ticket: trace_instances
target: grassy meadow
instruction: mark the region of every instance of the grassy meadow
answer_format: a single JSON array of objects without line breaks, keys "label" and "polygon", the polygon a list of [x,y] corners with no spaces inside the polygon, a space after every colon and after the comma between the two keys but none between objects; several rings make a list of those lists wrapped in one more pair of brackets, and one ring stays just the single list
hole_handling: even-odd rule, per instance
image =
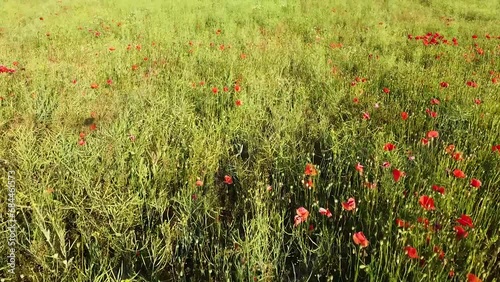
[{"label": "grassy meadow", "polygon": [[[0,281],[487,281],[500,281],[500,2],[475,0],[271,1],[222,1],[0,0],[0,191]],[[15,213],[9,205],[8,189],[15,190]],[[15,267],[7,256],[15,252]],[[15,247],[7,244],[15,234]],[[15,233],[9,228],[15,220]]]}]

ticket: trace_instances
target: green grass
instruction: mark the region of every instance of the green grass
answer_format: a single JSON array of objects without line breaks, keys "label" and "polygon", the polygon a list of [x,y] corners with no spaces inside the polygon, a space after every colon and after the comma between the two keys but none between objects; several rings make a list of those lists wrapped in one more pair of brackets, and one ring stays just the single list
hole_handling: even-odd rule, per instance
[{"label": "green grass", "polygon": [[[16,71],[0,74],[0,151],[2,188],[8,185],[8,171],[15,171],[17,236],[15,276],[8,272],[7,188],[1,197],[0,277],[8,281],[448,281],[466,281],[469,272],[488,282],[500,278],[500,153],[491,149],[500,142],[500,48],[500,2],[496,1],[309,1],[25,1],[3,0],[0,5],[0,64]],[[452,44],[424,45],[421,40],[408,40],[407,35],[422,36],[429,32],[441,34]],[[474,227],[464,227],[469,236],[458,241],[454,227],[462,213],[471,216]],[[434,198],[436,210],[426,211],[418,203],[422,194]],[[297,208],[304,207],[311,213],[305,222],[293,227]],[[353,243],[353,234],[361,230],[370,242],[365,249]],[[444,149],[452,143],[464,159],[456,162]],[[357,210],[344,211],[341,204],[351,197],[356,198]],[[440,135],[423,146],[421,140],[432,129]],[[316,176],[304,175],[306,164],[312,163],[319,172]],[[407,245],[417,249],[419,259],[411,259],[404,250]],[[391,171],[397,168],[407,174],[396,183]],[[457,168],[465,171],[466,179],[457,179],[451,172]],[[469,185],[474,177],[483,182],[479,190]],[[432,189],[433,184],[446,187],[444,196]],[[319,207],[330,209],[331,218],[319,214]],[[433,251],[434,245],[445,251],[444,260]],[[411,224],[409,228],[397,227],[396,218]],[[382,149],[389,141],[397,146],[392,152]],[[365,166],[362,176],[355,168],[358,162]],[[425,109],[437,112],[437,118],[430,117]],[[410,115],[406,121],[399,116],[405,110]],[[476,81],[479,87],[468,87],[467,81]],[[232,176],[233,184],[224,183],[225,176]],[[378,184],[373,190],[366,187],[365,182]],[[438,98],[440,105],[431,105],[431,98]],[[392,163],[390,168],[381,167],[384,161]],[[314,186],[311,190],[305,184],[311,179]],[[79,145],[81,131],[85,144]],[[364,111],[371,119],[363,120]]]}]

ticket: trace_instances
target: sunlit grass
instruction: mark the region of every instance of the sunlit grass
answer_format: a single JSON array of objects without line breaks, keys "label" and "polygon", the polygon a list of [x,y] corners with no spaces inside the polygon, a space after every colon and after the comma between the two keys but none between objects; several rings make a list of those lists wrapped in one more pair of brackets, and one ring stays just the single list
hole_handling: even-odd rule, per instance
[{"label": "sunlit grass", "polygon": [[[498,281],[500,274],[499,216],[500,150],[491,147],[500,144],[500,104],[496,101],[500,90],[499,3],[475,1],[341,1],[334,4],[317,1],[224,1],[219,3],[207,1],[28,1],[8,1],[0,5],[5,12],[0,19],[0,65],[14,71],[0,73],[0,159],[5,171],[16,170],[17,225],[16,276],[9,275],[4,255],[0,273],[9,281],[123,281],[446,281],[452,271],[457,281],[465,281],[469,272],[486,281]],[[474,227],[464,225],[462,237],[456,238],[461,215],[469,215]],[[355,243],[352,235],[362,231],[369,244]],[[435,36],[440,44],[424,46],[422,37],[429,33],[429,42]],[[342,206],[352,197],[357,208],[349,210]],[[430,202],[418,203],[423,195],[433,198],[434,210]],[[417,258],[409,258],[409,245],[417,251]],[[470,185],[473,178],[482,181],[479,189]],[[452,174],[455,169],[463,170],[465,179]],[[319,208],[329,209],[331,218],[321,214]],[[392,172],[397,168],[402,176],[396,181]],[[2,221],[2,234],[8,235],[7,224]],[[0,244],[0,252],[7,255],[7,245]],[[301,207],[309,212],[308,216],[296,211]],[[7,212],[7,204],[1,204],[2,215]],[[2,183],[7,183],[7,173],[2,173]],[[432,188],[444,187],[444,195]],[[317,173],[305,169],[310,163]],[[396,148],[384,150],[389,142]],[[440,136],[427,135],[436,130]]]}]

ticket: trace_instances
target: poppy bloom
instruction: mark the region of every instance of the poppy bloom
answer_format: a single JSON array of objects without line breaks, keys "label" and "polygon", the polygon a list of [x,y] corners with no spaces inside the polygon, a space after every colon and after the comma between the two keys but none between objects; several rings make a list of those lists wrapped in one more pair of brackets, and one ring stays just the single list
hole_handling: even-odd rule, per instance
[{"label": "poppy bloom", "polygon": [[449,154],[453,153],[455,149],[455,145],[451,144],[449,145],[445,148],[445,152],[448,154]]},{"label": "poppy bloom", "polygon": [[319,212],[320,214],[328,217],[329,219],[332,215],[332,214],[329,209],[321,208],[319,208]]},{"label": "poppy bloom", "polygon": [[389,162],[385,161],[382,163],[382,167],[385,168],[389,168],[391,165]]},{"label": "poppy bloom", "polygon": [[78,145],[83,146],[87,143],[86,142],[84,139],[80,139],[78,142]]},{"label": "poppy bloom", "polygon": [[80,132],[79,137],[81,138],[79,139],[84,139],[86,135],[84,132]]},{"label": "poppy bloom", "polygon": [[392,172],[393,178],[395,182],[398,182],[402,176],[405,176],[405,172],[403,172],[398,169],[393,169]]},{"label": "poppy bloom", "polygon": [[445,82],[441,82],[440,85],[442,88],[446,88],[449,87],[449,83]]},{"label": "poppy bloom", "polygon": [[456,152],[455,154],[454,152],[452,156],[454,160],[459,161],[463,160],[462,153],[460,152]]},{"label": "poppy bloom", "polygon": [[368,112],[364,112],[362,115],[362,118],[365,120],[369,120],[370,118],[370,116]]},{"label": "poppy bloom", "polygon": [[198,179],[195,184],[196,184],[197,187],[199,187],[203,186],[203,181],[202,181],[199,179]]},{"label": "poppy bloom", "polygon": [[454,229],[456,233],[456,239],[458,240],[466,238],[468,236],[468,232],[464,230],[465,229],[461,226],[455,226]]},{"label": "poppy bloom", "polygon": [[430,102],[432,106],[433,105],[439,105],[440,103],[440,101],[438,99],[434,98],[432,98]]},{"label": "poppy bloom", "polygon": [[360,245],[363,248],[367,247],[369,244],[369,242],[361,230],[360,232],[354,233],[353,236],[353,240],[356,245]]},{"label": "poppy bloom", "polygon": [[492,148],[492,152],[495,152],[496,151],[500,153],[500,144],[498,145],[493,145]]},{"label": "poppy bloom", "polygon": [[89,86],[93,89],[97,89],[99,87],[97,83],[93,83]]},{"label": "poppy bloom", "polygon": [[482,185],[481,181],[475,178],[473,178],[470,183],[471,186],[477,188],[477,189],[480,188],[481,184]]},{"label": "poppy bloom", "polygon": [[383,90],[384,93],[389,94],[390,93],[390,89],[386,87],[384,87]]},{"label": "poppy bloom", "polygon": [[224,178],[224,183],[228,185],[229,185],[233,184],[233,180],[231,176],[227,175],[225,175]]},{"label": "poppy bloom", "polygon": [[216,94],[218,93],[218,88],[217,87],[213,87],[212,90],[213,93]]},{"label": "poppy bloom", "polygon": [[438,246],[434,246],[433,248],[433,252],[437,254],[438,254],[439,259],[442,260],[444,259],[445,255],[444,251],[440,248]]},{"label": "poppy bloom", "polygon": [[482,280],[480,279],[475,275],[471,273],[469,273],[468,272],[467,277],[468,282],[482,282]]},{"label": "poppy bloom", "polygon": [[417,220],[417,222],[423,224],[426,229],[429,225],[429,219],[421,217],[418,217]]},{"label": "poppy bloom", "polygon": [[138,69],[138,65],[132,65],[132,70],[134,71]]},{"label": "poppy bloom", "polygon": [[406,228],[410,227],[410,223],[404,221],[404,220],[397,218],[396,221],[396,225],[401,228]]},{"label": "poppy bloom", "polygon": [[429,131],[427,134],[427,137],[430,138],[438,138],[439,136],[439,132],[434,130],[431,130],[433,131]]},{"label": "poppy bloom", "polygon": [[241,89],[240,85],[236,84],[234,87],[235,92],[240,92],[241,90]]},{"label": "poppy bloom", "polygon": [[438,113],[430,110],[431,109],[426,109],[426,112],[430,117],[435,118],[436,118],[438,114],[436,114]]},{"label": "poppy bloom", "polygon": [[89,128],[91,131],[95,131],[97,129],[97,125],[94,123],[90,125]]},{"label": "poppy bloom", "polygon": [[303,207],[298,207],[300,208],[296,209],[296,214],[294,218],[294,226],[296,226],[303,222],[307,221],[307,219],[309,215],[309,211]]},{"label": "poppy bloom", "polygon": [[467,86],[475,88],[478,86],[476,82],[472,81],[467,81]]},{"label": "poppy bloom", "polygon": [[401,112],[401,116],[402,120],[407,120],[408,118],[408,113],[406,112]]},{"label": "poppy bloom", "polygon": [[404,249],[409,258],[416,259],[420,257],[418,257],[418,253],[416,249],[416,248],[409,246],[405,247]]},{"label": "poppy bloom", "polygon": [[230,89],[226,86],[223,87],[223,92],[228,92],[229,90]]},{"label": "poppy bloom", "polygon": [[476,98],[475,97],[474,102],[476,105],[480,105],[482,101],[478,98]]},{"label": "poppy bloom", "polygon": [[314,166],[313,164],[307,163],[305,169],[304,174],[310,176],[315,176],[317,175],[317,171]]},{"label": "poppy bloom", "polygon": [[460,169],[456,169],[454,170],[453,171],[453,175],[457,178],[464,178],[466,177],[465,173],[461,170]]},{"label": "poppy bloom", "polygon": [[429,142],[427,138],[422,138],[421,141],[422,145],[425,145],[423,146],[428,145],[428,141]]},{"label": "poppy bloom", "polygon": [[391,151],[395,149],[397,147],[393,144],[391,143],[387,143],[385,144],[383,149],[386,151]]},{"label": "poppy bloom", "polygon": [[469,215],[462,214],[460,218],[456,220],[457,222],[458,223],[463,226],[467,226],[471,228],[475,227],[474,226],[471,217],[467,216]]},{"label": "poppy bloom", "polygon": [[355,168],[360,174],[361,175],[362,175],[364,170],[364,166],[359,163],[357,163],[355,167]]},{"label": "poppy bloom", "polygon": [[353,102],[356,104],[360,103],[359,102],[359,100],[356,96],[354,99],[353,97]]},{"label": "poppy bloom", "polygon": [[238,99],[238,100],[235,101],[236,106],[241,106],[242,105],[242,101]]},{"label": "poppy bloom", "polygon": [[356,208],[356,204],[355,199],[351,197],[351,198],[348,199],[347,202],[343,202],[341,203],[344,210],[349,211],[355,210]]},{"label": "poppy bloom", "polygon": [[435,210],[434,199],[426,195],[424,195],[419,198],[419,203],[424,209],[429,211],[430,210]]},{"label": "poppy bloom", "polygon": [[433,184],[432,189],[435,191],[443,195],[445,194],[445,187],[436,185],[434,185]]}]

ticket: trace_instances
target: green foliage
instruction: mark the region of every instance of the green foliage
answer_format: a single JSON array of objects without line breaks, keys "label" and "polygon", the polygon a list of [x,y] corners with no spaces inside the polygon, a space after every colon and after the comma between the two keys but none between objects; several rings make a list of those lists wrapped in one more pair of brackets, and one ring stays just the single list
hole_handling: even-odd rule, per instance
[{"label": "green foliage", "polygon": [[[14,281],[122,281],[446,281],[451,269],[461,282],[471,272],[486,281],[499,281],[500,152],[492,152],[491,145],[500,144],[500,105],[497,100],[500,81],[498,35],[500,5],[498,1],[338,1],[334,4],[323,1],[23,1],[5,0],[0,5],[4,12],[0,20],[0,65],[15,69],[15,73],[0,73],[0,158],[2,186],[10,169],[16,172],[17,225],[16,276],[9,275],[5,256],[0,257],[0,276]],[[407,35],[424,35],[429,32],[442,34],[451,43],[425,46],[421,40],[408,40]],[[457,240],[454,228],[461,214],[470,215],[474,224],[465,239]],[[436,211],[425,211],[418,202],[422,194],[434,198]],[[364,249],[353,243],[353,233],[362,231],[371,243]],[[293,226],[297,208],[304,207],[311,213],[305,222]],[[457,161],[444,150],[452,143],[465,159]],[[424,260],[408,258],[404,248],[410,244]],[[345,211],[340,203],[356,198],[357,210]],[[303,169],[311,162],[319,172],[317,176],[306,176]],[[421,144],[429,130],[438,130],[440,136]],[[406,173],[397,183],[390,172],[396,168]],[[7,214],[6,193],[1,195],[1,215]],[[451,172],[459,167],[468,178],[456,179]],[[479,190],[469,185],[472,177],[483,181]],[[3,239],[9,235],[7,222],[0,222]],[[328,208],[333,215],[329,218],[318,213],[319,208]],[[432,189],[433,184],[446,187],[444,196]],[[436,245],[446,253],[443,261],[433,250]],[[412,224],[410,228],[399,228],[396,218]],[[389,153],[382,148],[390,141],[397,148]],[[365,167],[362,175],[355,169],[357,162]],[[7,244],[0,244],[0,253],[7,254]],[[467,81],[476,81],[479,87],[467,87]],[[403,110],[409,114],[407,121],[400,118]],[[430,105],[433,98],[439,99],[440,105]],[[428,111],[437,111],[437,118],[430,117]],[[382,167],[383,162],[391,162],[391,168]],[[451,41],[458,37],[458,47]],[[430,220],[427,228],[422,218]]]}]

